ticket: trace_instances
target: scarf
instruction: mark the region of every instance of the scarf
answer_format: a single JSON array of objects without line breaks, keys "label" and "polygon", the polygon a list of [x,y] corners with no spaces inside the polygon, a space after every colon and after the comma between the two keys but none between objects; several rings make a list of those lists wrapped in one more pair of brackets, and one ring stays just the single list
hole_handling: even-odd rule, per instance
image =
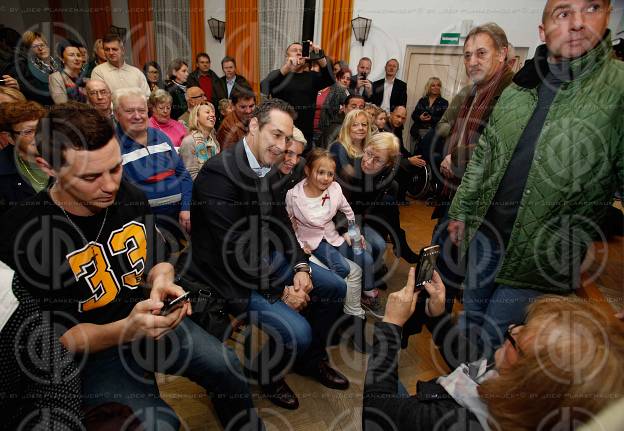
[{"label": "scarf", "polygon": [[[496,98],[508,84],[511,68],[506,63],[493,77],[490,81],[480,88],[475,85],[461,106],[456,120],[451,130],[446,154],[452,154],[459,148],[467,149],[461,153],[457,164],[465,168],[468,163],[472,150],[477,143],[496,102]],[[454,178],[449,181],[445,181],[443,196],[451,196],[451,187],[454,191],[462,178]]]}]

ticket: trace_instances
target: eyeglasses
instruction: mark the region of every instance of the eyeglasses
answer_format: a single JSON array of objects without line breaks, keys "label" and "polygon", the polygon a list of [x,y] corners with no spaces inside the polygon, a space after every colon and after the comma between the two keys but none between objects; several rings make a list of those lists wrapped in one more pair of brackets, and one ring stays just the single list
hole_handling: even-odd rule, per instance
[{"label": "eyeglasses", "polygon": [[23,136],[25,137],[34,135],[35,131],[35,129],[27,129],[20,131],[12,130],[12,133],[15,135],[19,136]]},{"label": "eyeglasses", "polygon": [[42,49],[48,46],[47,45],[46,43],[38,43],[36,44],[32,44],[31,47],[33,49]]},{"label": "eyeglasses", "polygon": [[205,94],[201,94],[201,95],[194,96],[190,96],[190,99],[202,99],[206,97]]},{"label": "eyeglasses", "polygon": [[92,90],[87,92],[88,96],[92,96],[90,97],[97,96],[105,96],[110,94],[110,92],[108,90],[104,89],[100,90]]},{"label": "eyeglasses", "polygon": [[513,330],[524,326],[524,324],[510,324],[504,334],[505,339],[509,341],[512,346],[519,354],[523,353],[518,344],[514,336],[515,335],[518,335],[519,331],[518,330],[514,335]]},{"label": "eyeglasses", "polygon": [[368,159],[372,159],[371,161],[374,165],[379,166],[386,165],[387,161],[375,156],[373,152],[369,150],[365,150],[362,157],[366,157]]}]

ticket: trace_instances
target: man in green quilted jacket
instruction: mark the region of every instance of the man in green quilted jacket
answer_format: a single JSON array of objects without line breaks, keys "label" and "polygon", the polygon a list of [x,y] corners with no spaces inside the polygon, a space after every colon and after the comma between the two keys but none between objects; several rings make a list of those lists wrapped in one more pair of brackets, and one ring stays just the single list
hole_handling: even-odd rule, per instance
[{"label": "man in green quilted jacket", "polygon": [[590,242],[604,238],[598,226],[617,189],[624,190],[624,129],[622,115],[624,104],[624,63],[611,58],[611,35],[607,27],[611,10],[610,0],[548,0],[538,32],[544,44],[537,48],[535,55],[514,77],[512,85],[503,92],[477,145],[449,211],[449,236],[467,255],[468,268],[465,281],[463,326],[479,336],[484,346],[495,348],[502,343],[505,330],[509,324],[523,322],[526,305],[544,293],[569,294],[580,286],[581,265]]}]

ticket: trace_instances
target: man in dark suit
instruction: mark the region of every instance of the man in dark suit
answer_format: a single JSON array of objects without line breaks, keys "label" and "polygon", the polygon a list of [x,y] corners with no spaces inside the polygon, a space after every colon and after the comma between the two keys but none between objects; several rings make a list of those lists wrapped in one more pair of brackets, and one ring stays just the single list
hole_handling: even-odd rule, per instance
[{"label": "man in dark suit", "polygon": [[231,95],[234,90],[241,90],[252,91],[251,85],[249,83],[242,75],[237,74],[236,67],[236,62],[234,58],[229,56],[226,56],[222,59],[221,64],[224,75],[220,78],[225,86],[228,98],[231,98]]},{"label": "man in dark suit", "polygon": [[385,66],[385,78],[374,82],[370,102],[380,107],[388,112],[392,112],[396,106],[406,106],[407,102],[407,84],[396,77],[399,69],[399,62],[395,59],[389,59]]},{"label": "man in dark suit", "polygon": [[[346,286],[340,276],[318,267],[311,269],[307,256],[298,244],[290,223],[284,207],[276,199],[276,188],[282,187],[276,165],[282,162],[293,133],[294,107],[275,97],[257,106],[249,122],[248,133],[235,145],[207,161],[200,171],[194,184],[192,218],[197,223],[192,231],[192,254],[195,267],[202,268],[202,280],[211,285],[225,301],[227,311],[263,329],[270,338],[262,352],[252,363],[248,372],[258,382],[269,399],[278,406],[295,410],[299,404],[296,396],[283,379],[292,366],[297,372],[309,375],[329,388],[346,389],[350,383],[346,378],[330,367],[325,347],[331,328],[342,307]],[[300,312],[305,309],[305,317]]]}]

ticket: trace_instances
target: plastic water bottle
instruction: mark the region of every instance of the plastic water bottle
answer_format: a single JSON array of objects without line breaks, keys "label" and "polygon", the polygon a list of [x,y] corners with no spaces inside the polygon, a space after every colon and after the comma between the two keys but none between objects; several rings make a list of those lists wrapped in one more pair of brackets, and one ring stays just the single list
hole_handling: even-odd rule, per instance
[{"label": "plastic water bottle", "polygon": [[363,250],[361,244],[361,236],[360,231],[358,226],[353,219],[348,222],[348,232],[351,239],[354,255],[358,255],[362,254]]}]

